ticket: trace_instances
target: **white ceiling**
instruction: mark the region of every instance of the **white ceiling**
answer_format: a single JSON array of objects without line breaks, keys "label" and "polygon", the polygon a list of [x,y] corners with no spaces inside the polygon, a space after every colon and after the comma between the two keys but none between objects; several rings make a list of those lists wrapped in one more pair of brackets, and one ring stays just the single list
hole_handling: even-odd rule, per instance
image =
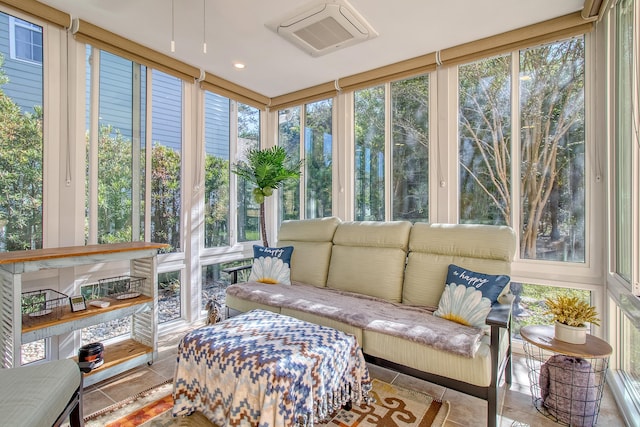
[{"label": "white ceiling", "polygon": [[[574,12],[582,9],[585,0],[349,0],[351,4],[379,34],[377,38],[318,57],[312,57],[265,27],[265,23],[281,17],[307,3],[317,3],[312,0],[175,0],[175,54],[170,51],[172,19],[171,14],[171,0],[39,0],[44,3],[161,52],[266,96],[274,97],[361,72]],[[207,54],[203,53],[203,23],[206,19]],[[246,69],[238,70],[232,66],[234,62],[246,63]],[[203,1],[206,1],[206,16],[203,15]]]}]

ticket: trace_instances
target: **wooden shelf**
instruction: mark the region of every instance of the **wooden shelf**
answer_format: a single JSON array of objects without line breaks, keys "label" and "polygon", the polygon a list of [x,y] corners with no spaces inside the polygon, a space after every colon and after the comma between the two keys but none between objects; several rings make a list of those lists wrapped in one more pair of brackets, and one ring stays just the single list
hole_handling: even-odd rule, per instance
[{"label": "wooden shelf", "polygon": [[76,257],[90,259],[95,256],[145,250],[154,250],[163,249],[170,246],[167,244],[144,242],[129,242],[125,243],[103,244],[80,246],[52,248],[32,250],[4,252],[0,254],[0,265],[5,264],[10,264],[49,261],[64,258],[71,258]]},{"label": "wooden shelf", "polygon": [[120,300],[104,299],[110,302],[110,307],[102,308],[91,306],[87,303],[87,309],[79,312],[72,312],[69,307],[65,307],[63,315],[56,319],[41,321],[31,321],[31,324],[26,324],[23,319],[22,334],[59,325],[70,322],[83,319],[116,310],[146,303],[153,302],[153,297],[142,295],[135,298]]},{"label": "wooden shelf", "polygon": [[[97,374],[104,370],[115,367],[116,365],[125,364],[127,362],[152,353],[154,349],[131,339],[128,339],[111,345],[105,346],[103,354],[104,364],[99,367],[84,375],[89,376]],[[78,363],[78,356],[71,358]]]},{"label": "wooden shelf", "polygon": [[[21,345],[52,337],[63,337],[53,343],[58,346],[60,356],[69,357],[78,351],[75,341],[81,329],[124,318],[132,317],[129,339],[107,346],[104,355],[105,364],[85,376],[85,387],[145,363],[151,364],[157,356],[157,251],[169,245],[149,242],[128,242],[121,243],[54,248],[0,253],[0,323],[2,330],[0,337],[0,368],[12,368],[18,365],[22,355]],[[145,279],[137,290],[142,293],[138,297],[122,300],[103,298],[111,303],[109,307],[101,308],[87,304],[87,309],[73,313],[68,302],[62,304],[58,312],[39,318],[21,314],[21,297],[23,289],[23,274],[43,270],[66,269],[57,275],[58,283],[51,283],[51,289],[76,289],[75,267],[86,265],[95,265],[97,270],[101,270],[102,264],[117,263],[123,274]],[[125,267],[124,262],[128,262],[129,268]]]}]

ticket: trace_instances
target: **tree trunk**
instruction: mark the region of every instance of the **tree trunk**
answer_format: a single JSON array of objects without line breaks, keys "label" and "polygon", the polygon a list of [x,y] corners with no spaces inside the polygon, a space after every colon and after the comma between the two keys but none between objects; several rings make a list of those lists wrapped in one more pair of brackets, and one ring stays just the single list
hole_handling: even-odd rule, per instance
[{"label": "tree trunk", "polygon": [[265,213],[264,202],[260,204],[260,227],[262,235],[263,245],[265,247],[269,247],[269,245],[267,237],[266,226]]}]

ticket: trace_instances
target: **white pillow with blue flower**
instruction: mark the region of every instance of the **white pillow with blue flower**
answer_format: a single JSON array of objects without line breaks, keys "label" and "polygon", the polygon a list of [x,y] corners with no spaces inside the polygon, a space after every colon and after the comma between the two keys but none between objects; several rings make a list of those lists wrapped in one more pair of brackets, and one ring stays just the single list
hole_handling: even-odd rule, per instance
[{"label": "white pillow with blue flower", "polygon": [[290,246],[278,248],[265,247],[254,245],[254,258],[249,281],[252,281],[269,284],[281,284],[290,285],[290,266],[292,253],[294,248]]}]

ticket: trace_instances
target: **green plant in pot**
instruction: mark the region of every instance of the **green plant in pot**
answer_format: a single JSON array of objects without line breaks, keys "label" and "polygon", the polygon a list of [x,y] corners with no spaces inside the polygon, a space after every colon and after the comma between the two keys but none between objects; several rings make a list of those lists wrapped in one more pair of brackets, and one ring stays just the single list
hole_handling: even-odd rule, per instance
[{"label": "green plant in pot", "polygon": [[269,148],[261,149],[253,148],[248,150],[246,154],[246,161],[239,161],[233,165],[232,172],[248,181],[256,186],[253,191],[253,197],[255,201],[260,207],[260,225],[263,243],[265,247],[269,246],[267,237],[264,204],[265,198],[271,196],[274,190],[280,188],[285,181],[298,178],[301,174],[300,169],[302,161],[295,162],[288,155],[283,147],[276,146]]},{"label": "green plant in pot", "polygon": [[577,297],[563,296],[561,295],[554,298],[547,298],[545,302],[547,306],[547,310],[545,314],[550,314],[555,322],[555,337],[556,339],[574,344],[584,344],[586,341],[586,336],[588,329],[587,324],[600,325],[597,312],[594,307]]}]

